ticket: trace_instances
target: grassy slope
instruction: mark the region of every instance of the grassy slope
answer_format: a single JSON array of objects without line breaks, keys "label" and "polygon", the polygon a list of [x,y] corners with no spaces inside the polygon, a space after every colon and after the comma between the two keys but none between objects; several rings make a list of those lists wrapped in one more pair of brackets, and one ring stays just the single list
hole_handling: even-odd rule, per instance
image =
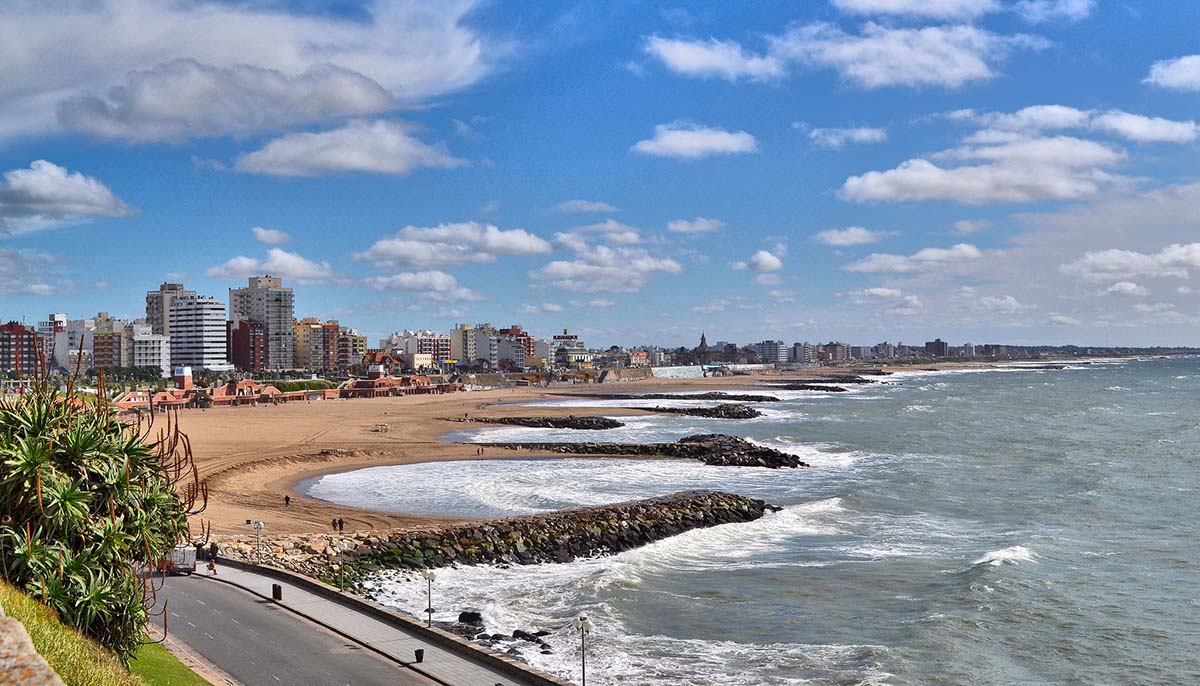
[{"label": "grassy slope", "polygon": [[156,644],[145,646],[139,650],[132,666],[134,674],[126,670],[114,655],[101,646],[72,628],[64,625],[50,609],[6,583],[0,582],[0,605],[6,615],[13,617],[22,623],[30,635],[35,647],[68,686],[206,686],[206,682],[180,662],[163,647]]}]

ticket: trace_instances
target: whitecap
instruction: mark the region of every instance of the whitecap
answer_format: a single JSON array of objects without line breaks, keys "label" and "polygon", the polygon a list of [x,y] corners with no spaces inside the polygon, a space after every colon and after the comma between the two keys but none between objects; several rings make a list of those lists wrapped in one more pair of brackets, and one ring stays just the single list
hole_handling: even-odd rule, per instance
[{"label": "whitecap", "polygon": [[1024,546],[1017,545],[997,550],[990,551],[972,562],[972,566],[991,566],[1016,565],[1022,562],[1037,563],[1037,555],[1032,551]]}]

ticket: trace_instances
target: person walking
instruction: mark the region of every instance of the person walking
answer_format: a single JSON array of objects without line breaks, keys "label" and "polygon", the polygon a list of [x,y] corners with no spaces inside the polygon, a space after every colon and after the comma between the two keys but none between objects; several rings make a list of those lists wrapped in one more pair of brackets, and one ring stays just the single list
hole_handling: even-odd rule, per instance
[{"label": "person walking", "polygon": [[290,495],[285,494],[284,499],[284,501],[285,507],[291,506],[290,505],[291,500]]},{"label": "person walking", "polygon": [[337,527],[339,532],[344,532],[344,528],[345,524],[343,519],[339,517],[337,521],[338,527]]},{"label": "person walking", "polygon": [[333,519],[332,521],[331,519],[331,528],[335,531],[339,530],[338,529],[338,521],[337,519]]},{"label": "person walking", "polygon": [[207,571],[209,575],[217,575],[217,571],[215,561],[215,557],[210,557],[207,564]]}]

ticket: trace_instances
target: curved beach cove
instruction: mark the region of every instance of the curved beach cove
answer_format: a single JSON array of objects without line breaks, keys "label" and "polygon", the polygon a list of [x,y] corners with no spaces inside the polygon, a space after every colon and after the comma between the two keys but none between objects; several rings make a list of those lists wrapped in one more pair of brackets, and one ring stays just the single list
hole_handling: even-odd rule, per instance
[{"label": "curved beach cove", "polygon": [[[1053,369],[956,373],[902,373],[844,394],[773,392],[782,402],[751,404],[765,415],[744,421],[665,415],[622,417],[623,427],[595,432],[499,426],[455,434],[455,439],[483,443],[517,441],[663,442],[698,433],[727,433],[800,455],[812,467],[780,470],[708,466],[691,460],[610,458],[521,459],[413,464],[326,475],[307,484],[309,495],[338,503],[384,510],[473,517],[498,517],[622,501],[692,489],[716,489],[763,499],[784,509],[751,522],[696,530],[617,555],[566,564],[440,569],[434,588],[435,619],[454,620],[460,610],[480,610],[488,633],[547,630],[548,654],[530,642],[511,642],[526,660],[549,671],[578,679],[579,647],[568,621],[583,612],[597,624],[589,647],[588,678],[591,684],[1153,684],[1196,682],[1200,675],[1200,541],[1195,534],[1200,481],[1200,359],[1119,362]],[[386,572],[370,582],[379,601],[415,614],[425,607],[424,583]],[[636,402],[569,400],[572,405],[630,406]]]}]

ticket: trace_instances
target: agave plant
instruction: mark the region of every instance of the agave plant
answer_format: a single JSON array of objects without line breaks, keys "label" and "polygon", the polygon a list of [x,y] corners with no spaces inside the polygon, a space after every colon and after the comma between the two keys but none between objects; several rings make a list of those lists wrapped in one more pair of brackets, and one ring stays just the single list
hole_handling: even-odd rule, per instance
[{"label": "agave plant", "polygon": [[167,558],[175,544],[190,540],[187,516],[203,510],[206,491],[191,461],[187,440],[168,418],[166,427],[155,427],[153,422],[123,420],[102,400],[82,399],[68,389],[66,395],[37,384],[23,393],[0,402],[0,575],[45,603],[67,621],[127,659],[145,639],[153,590],[145,572]]}]

